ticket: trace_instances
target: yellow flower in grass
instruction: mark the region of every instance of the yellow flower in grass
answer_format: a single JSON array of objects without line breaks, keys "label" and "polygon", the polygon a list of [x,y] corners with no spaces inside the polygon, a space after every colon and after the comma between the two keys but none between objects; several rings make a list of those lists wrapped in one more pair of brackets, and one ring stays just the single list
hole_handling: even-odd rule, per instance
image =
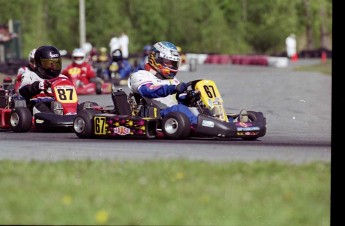
[{"label": "yellow flower in grass", "polygon": [[69,206],[72,202],[72,197],[67,195],[65,195],[62,200],[63,204],[67,206]]},{"label": "yellow flower in grass", "polygon": [[180,180],[184,179],[185,176],[183,172],[178,172],[177,174],[176,172],[175,179],[176,180]]},{"label": "yellow flower in grass", "polygon": [[103,224],[107,223],[109,216],[108,212],[104,210],[101,210],[97,212],[96,215],[96,219],[97,223],[102,224]]}]

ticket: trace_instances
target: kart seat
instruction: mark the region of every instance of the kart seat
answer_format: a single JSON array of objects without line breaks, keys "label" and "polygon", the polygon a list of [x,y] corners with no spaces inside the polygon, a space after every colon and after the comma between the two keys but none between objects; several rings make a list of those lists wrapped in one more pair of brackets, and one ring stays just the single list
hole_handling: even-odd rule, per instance
[{"label": "kart seat", "polygon": [[127,99],[127,95],[124,91],[120,90],[116,91],[111,94],[114,105],[114,109],[116,113],[116,114],[123,115],[132,115],[132,111]]},{"label": "kart seat", "polygon": [[158,105],[154,103],[151,99],[143,97],[138,93],[136,93],[132,92],[134,93],[129,94],[133,96],[136,103],[139,107],[138,106],[138,111],[137,115],[141,117],[160,118],[160,114],[159,113],[160,109]]}]

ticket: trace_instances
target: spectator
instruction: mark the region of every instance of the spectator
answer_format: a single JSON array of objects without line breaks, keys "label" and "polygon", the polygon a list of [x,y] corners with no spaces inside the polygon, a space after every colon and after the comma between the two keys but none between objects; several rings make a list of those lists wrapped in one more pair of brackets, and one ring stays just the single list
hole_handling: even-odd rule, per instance
[{"label": "spectator", "polygon": [[291,58],[289,59],[296,57],[297,52],[296,47],[297,46],[296,42],[296,38],[295,34],[291,34],[286,38],[285,43],[286,41],[286,49],[288,58]]},{"label": "spectator", "polygon": [[110,52],[111,54],[114,50],[119,49],[120,49],[121,45],[120,47],[120,38],[116,37],[115,33],[113,33],[112,37],[109,43]]},{"label": "spectator", "polygon": [[119,40],[120,48],[122,52],[122,56],[124,59],[128,59],[129,54],[128,47],[129,43],[129,39],[125,32],[122,32],[121,37],[120,35]]}]

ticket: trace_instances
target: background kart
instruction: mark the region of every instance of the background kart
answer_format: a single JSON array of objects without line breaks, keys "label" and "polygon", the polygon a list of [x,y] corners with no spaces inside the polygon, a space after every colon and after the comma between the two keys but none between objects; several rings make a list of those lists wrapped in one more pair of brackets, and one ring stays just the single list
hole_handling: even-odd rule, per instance
[{"label": "background kart", "polygon": [[72,81],[76,88],[76,91],[78,95],[97,94],[110,94],[112,91],[113,84],[109,82],[105,82],[99,77],[95,77],[94,80],[87,83],[83,82],[80,78],[81,69],[77,67],[73,67],[68,70],[68,74],[70,75],[71,82]]},{"label": "background kart", "polygon": [[[14,132],[26,132],[30,130],[65,131],[72,131],[73,123],[78,110],[85,108],[92,103],[86,102],[78,105],[78,99],[74,84],[66,77],[63,76],[50,80],[51,84],[50,91],[36,98],[31,99],[29,104],[27,105],[26,101],[17,93],[16,93],[13,85],[7,85],[0,88],[0,129],[10,130]],[[33,106],[39,102],[45,102],[49,104],[52,112],[42,112],[33,114]]]},{"label": "background kart", "polygon": [[[248,111],[246,115],[226,113],[223,106],[223,101],[214,82],[210,80],[197,80],[189,83],[189,89],[183,102],[190,107],[199,113],[197,126],[191,125],[185,114],[178,112],[172,112],[162,118],[159,114],[159,108],[149,101],[134,93],[127,94],[121,90],[112,93],[112,98],[114,105],[106,107],[94,106],[93,109],[87,109],[80,111],[74,121],[74,131],[79,138],[112,137],[142,137],[151,138],[162,137],[170,139],[203,138],[231,139],[236,138],[241,138],[247,140],[254,140],[266,134],[266,120],[262,112]],[[241,122],[240,117],[247,117],[246,122]],[[178,100],[182,101],[181,97],[177,96]]]}]

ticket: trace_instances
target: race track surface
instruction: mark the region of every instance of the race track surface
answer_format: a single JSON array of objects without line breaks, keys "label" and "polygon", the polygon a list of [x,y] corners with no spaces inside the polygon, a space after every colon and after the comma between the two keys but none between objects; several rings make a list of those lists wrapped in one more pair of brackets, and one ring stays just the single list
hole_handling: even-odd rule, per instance
[{"label": "race track surface", "polygon": [[[299,164],[315,161],[331,162],[331,85],[332,77],[315,72],[294,72],[293,67],[303,64],[316,64],[320,60],[300,60],[291,64],[285,68],[278,68],[259,66],[227,65],[198,65],[197,72],[178,72],[178,78],[184,82],[203,78],[211,79],[215,81],[223,97],[227,111],[237,113],[242,109],[262,111],[267,120],[267,132],[265,136],[255,141],[231,140],[226,141],[214,140],[184,140],[174,141],[159,139],[152,140],[108,139],[80,139],[73,133],[46,133],[40,132],[14,133],[6,131],[0,131],[0,159],[54,161],[69,159],[70,160],[86,159],[129,160],[167,159],[176,158],[209,161],[243,161],[247,162],[273,160]],[[79,102],[87,100],[96,102],[100,105],[112,105],[111,95],[94,95],[90,96],[79,96]],[[121,87],[127,92],[128,87]]]}]

